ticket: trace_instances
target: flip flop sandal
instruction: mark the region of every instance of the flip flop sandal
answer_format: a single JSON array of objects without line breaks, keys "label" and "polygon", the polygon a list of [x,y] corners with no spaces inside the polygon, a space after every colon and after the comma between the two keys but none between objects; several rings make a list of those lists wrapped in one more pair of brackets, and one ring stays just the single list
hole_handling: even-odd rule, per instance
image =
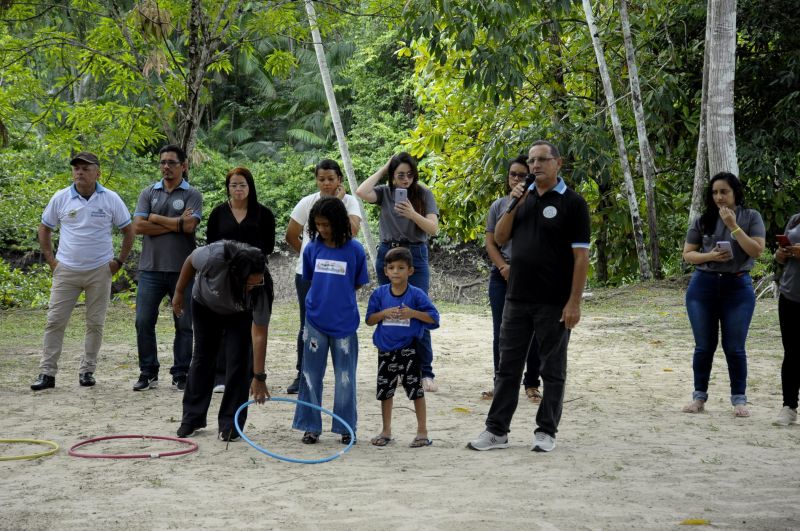
[{"label": "flip flop sandal", "polygon": [[535,403],[540,403],[542,399],[542,395],[537,387],[530,387],[525,389],[526,395],[530,402]]},{"label": "flip flop sandal", "polygon": [[415,437],[409,445],[410,448],[417,448],[431,446],[434,442],[428,438],[423,438]]},{"label": "flip flop sandal", "polygon": [[700,413],[704,411],[704,407],[705,401],[701,400],[695,400],[682,408],[682,411],[686,413]]},{"label": "flip flop sandal", "polygon": [[[343,434],[341,437],[341,444],[346,445],[350,444],[351,440],[351,438],[350,434]],[[354,441],[353,444],[356,444],[356,441]]]},{"label": "flip flop sandal", "polygon": [[494,394],[493,391],[483,391],[481,394],[481,399],[485,400],[489,400],[493,399]]},{"label": "flip flop sandal", "polygon": [[382,435],[377,435],[371,439],[371,444],[375,446],[382,447],[386,446],[394,440],[390,437],[386,437]]},{"label": "flip flop sandal", "polygon": [[316,444],[319,440],[320,434],[315,433],[311,432],[305,432],[302,438],[302,442],[305,444]]}]

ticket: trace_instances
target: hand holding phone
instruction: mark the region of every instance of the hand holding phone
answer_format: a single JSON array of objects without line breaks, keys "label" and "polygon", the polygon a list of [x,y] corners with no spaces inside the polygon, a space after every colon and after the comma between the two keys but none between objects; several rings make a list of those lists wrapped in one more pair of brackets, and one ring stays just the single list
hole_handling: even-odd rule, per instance
[{"label": "hand holding phone", "polygon": [[731,242],[727,241],[717,241],[714,250],[725,253],[727,257],[723,260],[726,261],[732,258],[732,249]]},{"label": "hand holding phone", "polygon": [[783,234],[778,234],[780,235],[776,235],[776,241],[780,247],[790,247],[793,245],[792,244],[787,235]]},{"label": "hand holding phone", "polygon": [[394,200],[395,204],[398,204],[407,201],[407,189],[397,187],[394,191]]}]

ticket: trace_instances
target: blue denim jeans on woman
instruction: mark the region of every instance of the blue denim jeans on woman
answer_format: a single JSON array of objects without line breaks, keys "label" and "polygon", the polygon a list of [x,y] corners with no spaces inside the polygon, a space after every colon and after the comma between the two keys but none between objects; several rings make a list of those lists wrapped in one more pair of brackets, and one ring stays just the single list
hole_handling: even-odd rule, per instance
[{"label": "blue denim jeans on woman", "polygon": [[686,295],[686,306],[694,337],[695,345],[693,360],[694,384],[693,400],[706,400],[713,359],[719,340],[720,328],[722,337],[722,347],[726,357],[730,381],[731,395],[731,404],[738,405],[746,403],[747,362],[745,344],[755,305],[755,295],[751,278],[748,273],[730,274],[721,274],[696,270],[691,279]]},{"label": "blue denim jeans on woman", "polygon": [[[409,283],[428,294],[429,290],[430,274],[427,244],[413,244],[408,246],[413,258],[414,274],[409,277]],[[423,378],[434,378],[434,373],[432,369],[433,352],[430,331],[426,329],[418,343],[418,354],[420,358],[421,371]],[[389,280],[384,273],[384,259],[387,252],[393,247],[389,244],[381,243],[378,248],[378,252],[376,260],[376,272],[379,285],[389,284]]]},{"label": "blue denim jeans on woman", "polygon": [[[137,288],[135,321],[140,372],[152,377],[158,375],[160,365],[157,356],[156,325],[162,300],[167,296],[172,299],[179,274],[175,272],[140,271]],[[173,365],[169,372],[174,376],[186,376],[192,357],[192,325],[191,296],[193,280],[187,286],[184,292],[184,311],[182,317],[177,317],[170,311],[174,321],[175,331],[173,346]]]},{"label": "blue denim jeans on woman", "polygon": [[[356,389],[356,373],[358,357],[358,342],[356,333],[343,338],[334,338],[322,333],[306,321],[304,328],[304,350],[302,371],[298,399],[317,405],[321,405],[323,390],[323,380],[327,365],[328,353],[330,349],[335,375],[335,383],[333,412],[343,418],[355,432],[357,428]],[[294,429],[318,434],[322,432],[322,423],[320,411],[298,404],[296,408],[293,423]],[[343,435],[350,433],[339,421],[334,419],[331,432]]]}]

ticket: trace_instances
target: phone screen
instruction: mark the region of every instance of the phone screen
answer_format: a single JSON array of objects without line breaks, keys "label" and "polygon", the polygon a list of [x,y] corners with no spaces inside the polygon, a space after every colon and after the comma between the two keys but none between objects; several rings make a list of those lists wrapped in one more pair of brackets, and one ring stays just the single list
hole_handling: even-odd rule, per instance
[{"label": "phone screen", "polygon": [[789,247],[792,245],[790,240],[789,239],[785,234],[780,234],[782,235],[776,235],[776,240],[779,246],[784,247]]},{"label": "phone screen", "polygon": [[394,201],[396,204],[399,203],[406,201],[407,197],[407,189],[403,188],[395,188],[394,193]]}]

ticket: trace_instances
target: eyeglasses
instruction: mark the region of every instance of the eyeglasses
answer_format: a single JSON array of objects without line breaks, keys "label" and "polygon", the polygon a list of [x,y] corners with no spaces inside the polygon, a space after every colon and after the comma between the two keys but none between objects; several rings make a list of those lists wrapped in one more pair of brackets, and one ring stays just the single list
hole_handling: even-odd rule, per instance
[{"label": "eyeglasses", "polygon": [[263,278],[260,282],[256,283],[248,283],[246,284],[246,288],[253,288],[257,287],[264,286],[264,282]]},{"label": "eyeglasses", "polygon": [[404,173],[400,172],[402,173],[397,173],[393,176],[398,179],[413,179],[414,177],[414,173],[408,172],[410,173]]},{"label": "eyeglasses", "polygon": [[166,166],[173,167],[181,164],[181,162],[176,160],[162,160],[158,162],[159,167],[160,166]]},{"label": "eyeglasses", "polygon": [[233,184],[229,184],[229,188],[234,189],[243,189],[248,188],[248,184],[244,183],[231,183]]},{"label": "eyeglasses", "polygon": [[526,173],[511,172],[510,171],[508,175],[510,179],[515,180],[523,180],[527,177]]},{"label": "eyeglasses", "polygon": [[528,165],[529,164],[535,164],[538,162],[543,164],[547,162],[548,161],[555,159],[555,157],[532,157],[527,160]]}]

